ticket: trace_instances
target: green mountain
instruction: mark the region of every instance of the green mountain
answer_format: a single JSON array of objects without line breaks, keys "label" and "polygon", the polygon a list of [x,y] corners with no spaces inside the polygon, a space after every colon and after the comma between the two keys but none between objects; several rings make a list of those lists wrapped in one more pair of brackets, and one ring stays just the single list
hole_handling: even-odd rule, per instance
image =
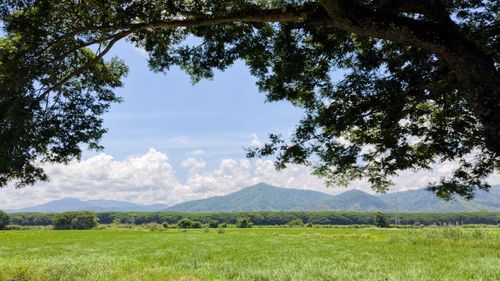
[{"label": "green mountain", "polygon": [[448,202],[439,199],[433,194],[423,189],[384,194],[372,195],[362,191],[354,189],[334,196],[317,191],[282,188],[261,183],[224,196],[186,202],[168,208],[164,205],[142,205],[113,200],[94,200],[84,201],[74,198],[67,198],[32,207],[14,210],[5,210],[9,212],[55,212],[89,210],[98,212],[115,211],[122,211],[126,212],[135,211],[147,212],[164,211],[191,212],[216,212],[261,211],[329,211],[333,210],[356,211],[375,211],[424,212],[450,212],[473,211],[500,211],[500,186],[495,186],[488,192],[480,191],[476,193],[476,198],[471,201],[460,199]]},{"label": "green mountain", "polygon": [[450,212],[487,210],[492,211],[500,211],[500,186],[493,187],[489,193],[481,191],[476,194],[476,199],[469,201],[459,199],[449,202],[438,199],[435,195],[423,189],[376,195],[372,195],[359,190],[350,190],[335,196],[316,191],[293,189],[276,187],[263,183],[255,185],[227,195],[186,202],[170,207],[165,211],[188,212],[221,212],[266,211],[325,211],[334,210],[357,211],[389,211],[412,212]]},{"label": "green mountain", "polygon": [[391,205],[385,202],[379,198],[359,190],[353,189],[355,190],[350,190],[335,196],[331,196],[327,201],[317,203],[318,211],[325,210],[338,210],[361,211],[372,211],[387,210],[391,208]]},{"label": "green mountain", "polygon": [[272,211],[309,210],[315,203],[324,201],[330,199],[330,195],[316,191],[280,188],[261,183],[224,196],[213,197],[206,199],[190,201],[173,206],[167,209],[167,211],[188,212],[227,212],[250,211]]}]

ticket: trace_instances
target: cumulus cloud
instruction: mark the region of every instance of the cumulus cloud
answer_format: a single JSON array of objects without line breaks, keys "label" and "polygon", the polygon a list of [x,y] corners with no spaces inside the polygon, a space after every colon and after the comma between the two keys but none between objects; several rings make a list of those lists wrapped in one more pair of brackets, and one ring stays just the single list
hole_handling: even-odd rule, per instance
[{"label": "cumulus cloud", "polygon": [[250,146],[255,147],[261,147],[263,144],[260,139],[257,135],[258,134],[254,133],[253,134],[249,136],[250,142]]},{"label": "cumulus cloud", "polygon": [[83,161],[75,161],[66,166],[62,165],[50,165],[45,168],[50,178],[50,182],[44,183],[39,183],[34,186],[19,190],[8,187],[0,190],[0,208],[18,207],[41,203],[65,197],[77,197],[83,199],[108,199],[125,200],[135,202],[150,203],[163,202],[172,203],[184,200],[181,194],[185,193],[185,186],[179,182],[173,168],[170,164],[167,155],[151,148],[146,154],[132,157],[120,161],[107,154],[100,154]]},{"label": "cumulus cloud", "polygon": [[[201,158],[202,153],[193,153],[181,162],[181,168],[187,171],[187,177],[181,181],[167,154],[151,148],[147,153],[122,160],[118,160],[107,154],[100,154],[79,162],[75,161],[66,166],[62,165],[48,165],[46,170],[50,177],[50,182],[36,184],[35,186],[17,190],[12,187],[0,189],[0,209],[25,207],[67,197],[76,197],[82,199],[107,199],[122,200],[144,204],[161,203],[172,205],[184,201],[226,194],[260,182],[264,182],[278,186],[303,189],[310,189],[333,194],[346,190],[332,187],[325,187],[323,180],[310,174],[310,169],[302,166],[291,166],[284,170],[277,172],[271,160],[222,159],[216,167],[208,167],[206,162]],[[450,174],[457,164],[449,162],[434,166],[433,171],[403,172],[394,180],[396,185],[392,190],[403,190],[419,188]],[[371,191],[368,183],[364,181],[353,182],[350,187]],[[500,175],[496,174],[488,180],[493,184],[500,184]]]},{"label": "cumulus cloud", "polygon": [[189,169],[192,172],[202,169],[206,167],[206,162],[201,159],[191,157],[182,161],[182,166]]}]

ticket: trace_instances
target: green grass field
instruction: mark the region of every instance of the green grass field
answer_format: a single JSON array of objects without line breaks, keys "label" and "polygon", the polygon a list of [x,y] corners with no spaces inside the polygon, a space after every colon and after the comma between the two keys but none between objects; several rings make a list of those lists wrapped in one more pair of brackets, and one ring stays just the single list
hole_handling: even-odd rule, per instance
[{"label": "green grass field", "polygon": [[181,280],[185,281],[208,280],[393,280],[500,280],[500,228],[482,229],[449,228],[443,229],[308,228],[270,228],[236,229],[230,228],[221,234],[216,230],[190,230],[186,232],[176,229],[164,231],[114,230],[66,231],[0,231],[0,280]]}]

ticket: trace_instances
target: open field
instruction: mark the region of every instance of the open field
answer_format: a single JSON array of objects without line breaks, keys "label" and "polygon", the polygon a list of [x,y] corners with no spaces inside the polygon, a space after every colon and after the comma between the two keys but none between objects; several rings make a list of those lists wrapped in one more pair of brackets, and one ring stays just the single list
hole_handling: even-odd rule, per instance
[{"label": "open field", "polygon": [[164,231],[112,230],[68,231],[0,231],[0,280],[195,280],[413,280],[500,280],[500,228],[479,229],[453,228],[435,229],[317,228],[264,228],[242,229],[230,228],[219,234],[217,229],[186,230],[172,229]]}]

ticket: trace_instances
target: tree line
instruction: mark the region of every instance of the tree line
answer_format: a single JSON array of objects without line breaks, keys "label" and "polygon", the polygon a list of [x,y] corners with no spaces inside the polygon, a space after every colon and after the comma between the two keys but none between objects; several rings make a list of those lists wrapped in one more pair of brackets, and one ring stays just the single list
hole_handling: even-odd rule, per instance
[{"label": "tree line", "polygon": [[[238,224],[238,219],[248,218],[254,226],[277,225],[286,225],[296,218],[306,224],[325,225],[377,225],[377,213],[371,212],[323,211],[325,212],[245,212],[223,213],[191,213],[157,212],[152,213],[140,212],[105,212],[96,214],[99,224],[108,224],[117,223],[139,225],[151,223],[168,224],[176,224],[184,218],[205,224],[215,221],[228,224]],[[416,225],[467,224],[488,224],[493,225],[500,224],[500,212],[473,212],[451,213],[389,213],[382,213],[388,223],[393,224],[397,221],[400,225]],[[38,226],[55,225],[58,219],[77,220],[81,217],[75,216],[68,218],[61,218],[62,214],[52,213],[15,213],[10,215],[10,224],[25,226]],[[78,213],[62,213],[74,215]]]}]

